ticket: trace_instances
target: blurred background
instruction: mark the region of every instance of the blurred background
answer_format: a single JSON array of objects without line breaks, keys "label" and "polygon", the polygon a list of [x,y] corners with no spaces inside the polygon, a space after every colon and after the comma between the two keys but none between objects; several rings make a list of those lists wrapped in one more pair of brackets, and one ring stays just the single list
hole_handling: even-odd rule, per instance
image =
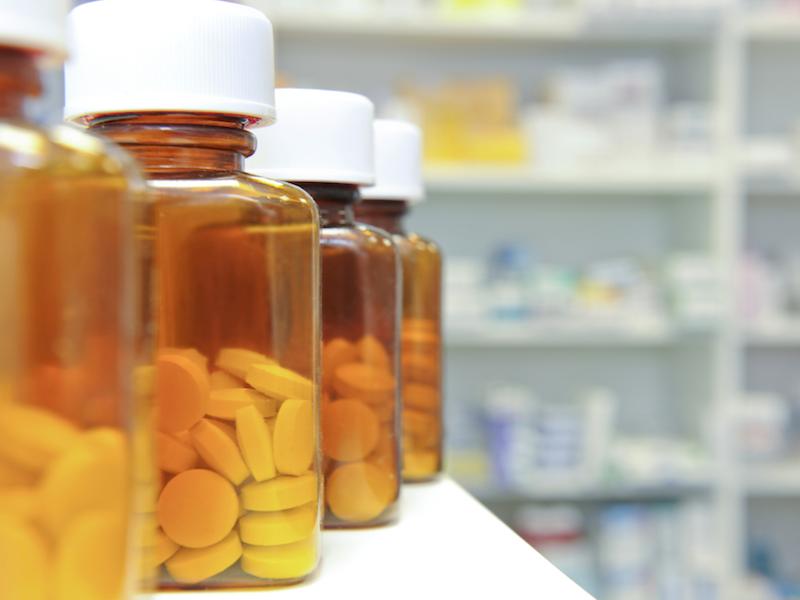
[{"label": "blurred background", "polygon": [[428,201],[413,212],[412,228],[440,242],[446,255],[447,421],[448,471],[534,546],[600,600],[766,600],[800,597],[800,0],[244,0],[267,13],[276,27],[278,67],[282,85],[353,90],[373,98],[381,116],[410,118],[424,127]]}]

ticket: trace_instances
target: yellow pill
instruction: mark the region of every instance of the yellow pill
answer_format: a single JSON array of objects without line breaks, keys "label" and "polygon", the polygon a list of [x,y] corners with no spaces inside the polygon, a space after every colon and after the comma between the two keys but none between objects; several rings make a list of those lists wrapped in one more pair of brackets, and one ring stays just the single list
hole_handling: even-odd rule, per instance
[{"label": "yellow pill", "polygon": [[176,582],[186,584],[195,584],[212,577],[224,571],[235,563],[242,556],[242,548],[240,540],[236,532],[232,531],[221,541],[209,547],[196,549],[192,548],[182,548],[166,561],[166,568],[168,573]]},{"label": "yellow pill", "polygon": [[439,464],[438,453],[434,451],[418,451],[406,450],[403,455],[403,476],[409,478],[415,478],[428,477],[438,472]]},{"label": "yellow pill", "polygon": [[350,363],[337,368],[334,379],[334,388],[340,398],[357,398],[370,403],[393,403],[396,395],[396,381],[389,371],[366,364],[360,363]]},{"label": "yellow pill", "polygon": [[15,486],[13,487],[0,487],[0,515],[12,515],[26,519],[30,519],[36,516],[38,512],[39,497],[35,489],[24,486]]},{"label": "yellow pill", "polygon": [[436,423],[436,419],[428,414],[417,410],[407,409],[403,411],[403,429],[405,434],[417,437],[429,437],[431,432],[434,428]]},{"label": "yellow pill", "polygon": [[380,425],[378,417],[374,411],[364,403],[356,400],[340,400],[327,404],[322,412],[322,444],[325,455],[339,461],[352,461],[362,459],[372,452],[378,442]]},{"label": "yellow pill", "polygon": [[269,579],[284,580],[304,577],[313,571],[318,561],[317,543],[316,536],[312,536],[307,539],[295,543],[278,546],[257,546],[245,545],[243,550],[241,564],[242,570],[251,575],[263,579]]},{"label": "yellow pill", "polygon": [[8,403],[0,405],[0,458],[5,460],[19,467],[35,471],[40,471],[79,439],[79,431],[69,422],[54,414],[36,407]]},{"label": "yellow pill", "polygon": [[194,448],[165,433],[157,432],[157,458],[158,468],[168,473],[176,474],[193,468],[197,465],[199,458],[198,454]]},{"label": "yellow pill", "polygon": [[236,433],[239,447],[243,457],[254,479],[259,482],[274,478],[277,474],[274,461],[272,437],[270,430],[260,411],[255,406],[251,405],[238,410],[236,414]]},{"label": "yellow pill", "polygon": [[387,371],[393,371],[391,363],[391,359],[383,344],[374,335],[365,335],[357,344],[357,349],[360,357],[363,362],[373,367]]},{"label": "yellow pill", "polygon": [[0,460],[0,486],[32,485],[36,479],[36,474],[29,470],[23,468],[11,463]]},{"label": "yellow pill", "polygon": [[156,384],[156,402],[158,407],[159,429],[167,433],[171,433],[189,429],[202,418],[206,412],[210,391],[208,373],[189,358],[176,354],[161,353],[158,358]]},{"label": "yellow pill", "polygon": [[207,415],[226,420],[234,420],[238,410],[247,406],[254,406],[262,417],[274,417],[277,411],[278,401],[273,398],[269,398],[254,390],[247,388],[235,388],[237,389],[216,390],[211,392],[210,398],[207,410]]},{"label": "yellow pill", "polygon": [[81,513],[103,509],[118,510],[125,507],[128,490],[128,453],[125,439],[119,431],[108,429],[102,429],[85,436],[69,450],[53,462],[44,473],[39,489],[41,522],[51,534],[55,534]]},{"label": "yellow pill", "polygon": [[227,480],[212,471],[201,469],[194,469],[177,475],[166,484],[159,497],[157,508],[158,522],[165,534],[178,544],[190,548],[201,548],[213,545],[223,540],[234,527],[239,514],[239,504],[235,489]]},{"label": "yellow pill", "polygon": [[312,401],[314,388],[311,380],[291,370],[273,364],[271,365],[254,365],[248,370],[245,380],[254,388],[266,395],[278,399],[295,398],[308,401]]},{"label": "yellow pill", "polygon": [[179,550],[180,546],[163,533],[163,531],[159,529],[156,533],[152,556],[152,566],[156,567],[162,564],[175,554]]},{"label": "yellow pill", "polygon": [[183,356],[189,359],[204,371],[208,371],[208,358],[196,349],[194,348],[163,348],[159,350],[159,354],[170,354]]},{"label": "yellow pill", "polygon": [[343,465],[335,469],[326,482],[326,501],[332,513],[341,520],[353,522],[367,522],[379,516],[389,505],[395,496],[396,490],[396,482],[391,473],[377,465],[369,462],[357,462]]},{"label": "yellow pill", "polygon": [[105,600],[122,597],[126,560],[126,522],[123,516],[125,512],[111,511],[85,513],[64,530],[58,547],[54,573],[55,599],[60,600]]},{"label": "yellow pill", "polygon": [[50,568],[46,541],[36,528],[17,517],[0,512],[0,566],[0,598],[11,600],[50,600],[52,596],[48,590]]},{"label": "yellow pill", "polygon": [[239,522],[239,528],[242,541],[248,544],[259,546],[270,546],[287,544],[296,542],[311,536],[317,522],[317,505],[313,502],[306,505],[279,512],[258,512],[250,513],[241,518]]},{"label": "yellow pill", "polygon": [[359,356],[358,350],[354,344],[343,338],[335,338],[323,346],[322,359],[323,385],[328,386],[332,384],[335,371],[341,365],[357,361]]},{"label": "yellow pill", "polygon": [[276,418],[273,441],[275,466],[280,473],[292,475],[301,475],[309,469],[314,458],[315,444],[315,429],[313,408],[311,402],[304,400],[290,399],[283,402]]},{"label": "yellow pill", "polygon": [[239,388],[243,387],[243,381],[232,376],[226,372],[221,370],[213,372],[210,376],[210,382],[211,390],[218,390]]},{"label": "yellow pill", "polygon": [[135,397],[140,399],[150,397],[154,394],[155,390],[156,368],[151,365],[143,365],[135,368],[133,374],[133,388]]},{"label": "yellow pill", "polygon": [[279,511],[303,505],[312,502],[317,498],[318,492],[317,478],[313,471],[299,476],[280,476],[269,481],[247,484],[241,488],[241,499],[243,507],[248,510],[267,512]]},{"label": "yellow pill", "polygon": [[248,478],[250,474],[235,440],[231,438],[231,433],[225,432],[219,424],[214,423],[207,419],[203,419],[191,429],[193,445],[195,449],[208,466],[238,486]]},{"label": "yellow pill", "polygon": [[215,364],[219,368],[240,379],[244,379],[250,367],[259,364],[275,364],[275,361],[260,353],[250,350],[238,348],[227,348],[220,351]]},{"label": "yellow pill", "polygon": [[437,385],[439,381],[440,371],[438,361],[433,358],[422,355],[414,354],[404,354],[402,358],[402,373],[403,377],[406,381],[432,385]]},{"label": "yellow pill", "polygon": [[438,390],[433,386],[422,384],[408,383],[403,386],[403,406],[428,411],[432,411],[438,409],[440,402],[440,396]]}]

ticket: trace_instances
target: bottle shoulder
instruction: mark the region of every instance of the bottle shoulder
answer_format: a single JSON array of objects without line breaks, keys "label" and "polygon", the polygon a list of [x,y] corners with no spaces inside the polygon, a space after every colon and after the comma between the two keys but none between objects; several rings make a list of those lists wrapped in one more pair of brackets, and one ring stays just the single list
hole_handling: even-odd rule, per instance
[{"label": "bottle shoulder", "polygon": [[430,239],[413,232],[412,232],[400,237],[406,240],[410,248],[417,252],[428,254],[440,258],[442,254],[440,247],[437,243]]},{"label": "bottle shoulder", "polygon": [[322,245],[334,246],[340,249],[348,248],[373,254],[398,255],[398,249],[393,237],[384,230],[360,223],[347,226],[322,227],[320,237]]}]

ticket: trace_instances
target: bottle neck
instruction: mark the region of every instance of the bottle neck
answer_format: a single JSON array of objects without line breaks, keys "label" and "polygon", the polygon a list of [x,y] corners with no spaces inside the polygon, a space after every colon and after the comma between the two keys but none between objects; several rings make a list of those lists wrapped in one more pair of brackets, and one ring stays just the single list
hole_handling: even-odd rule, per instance
[{"label": "bottle neck", "polygon": [[34,54],[16,49],[0,47],[0,120],[24,120],[25,101],[29,98],[38,97],[42,92],[42,85]]},{"label": "bottle neck", "polygon": [[360,203],[356,210],[356,216],[359,221],[369,224],[382,229],[392,234],[402,235],[406,235],[405,224],[405,217],[409,211],[409,205],[407,201],[397,200],[368,200]]},{"label": "bottle neck", "polygon": [[255,136],[245,129],[248,119],[236,116],[187,113],[150,113],[143,114],[108,115],[88,118],[87,123],[91,129],[122,146],[138,160],[144,172],[151,178],[168,178],[195,175],[209,176],[242,171],[245,158],[254,152],[256,145]]},{"label": "bottle neck", "polygon": [[305,182],[292,182],[307,192],[316,202],[319,212],[322,227],[355,226],[354,212],[353,208],[356,203],[360,202],[360,193],[358,185],[331,183]]}]

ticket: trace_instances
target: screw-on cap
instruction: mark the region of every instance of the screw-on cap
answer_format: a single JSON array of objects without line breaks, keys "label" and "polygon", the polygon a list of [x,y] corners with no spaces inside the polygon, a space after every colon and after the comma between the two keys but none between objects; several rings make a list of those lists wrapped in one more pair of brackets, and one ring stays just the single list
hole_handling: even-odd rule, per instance
[{"label": "screw-on cap", "polygon": [[79,6],[70,13],[68,24],[71,57],[65,69],[66,119],[79,121],[95,115],[150,112],[192,112],[225,114],[247,117],[254,125],[274,121],[274,54],[272,24],[263,14],[252,8],[217,0],[101,0]]},{"label": "screw-on cap", "polygon": [[0,0],[0,45],[24,49],[61,57],[65,52],[66,41],[65,28],[65,20],[70,4],[69,0]]},{"label": "screw-on cap", "polygon": [[364,200],[400,200],[419,202],[424,196],[422,169],[422,134],[418,127],[408,122],[395,120],[376,120],[374,125],[375,137],[375,150],[376,184],[370,187],[365,187],[360,191]]},{"label": "screw-on cap", "polygon": [[373,133],[374,105],[365,96],[346,92],[306,89],[278,89],[276,93],[277,123],[273,126],[257,131],[258,143],[256,153],[245,163],[248,172],[275,179],[293,182],[317,182],[368,185],[374,183]]}]

